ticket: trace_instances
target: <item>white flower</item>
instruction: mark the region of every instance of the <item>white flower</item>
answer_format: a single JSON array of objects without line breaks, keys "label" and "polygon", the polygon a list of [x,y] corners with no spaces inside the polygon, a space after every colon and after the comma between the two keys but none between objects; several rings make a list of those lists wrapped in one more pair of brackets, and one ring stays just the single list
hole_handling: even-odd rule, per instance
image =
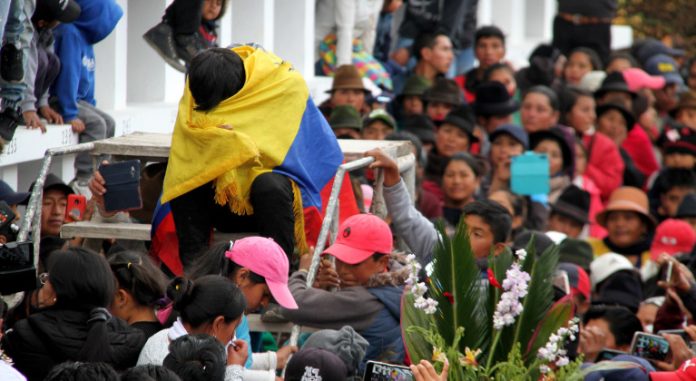
[{"label": "white flower", "polygon": [[[562,367],[569,364],[569,360],[567,356],[567,351],[564,347],[565,342],[569,339],[574,341],[574,332],[578,332],[577,319],[574,319],[569,322],[569,327],[560,327],[556,333],[550,335],[548,341],[545,346],[539,349],[537,353],[537,357],[549,363],[554,363],[558,367]],[[547,369],[547,373],[550,368],[546,365],[542,365],[539,370],[545,374],[543,368]]]},{"label": "white flower", "polygon": [[527,255],[527,251],[524,249],[518,249],[515,253],[515,254],[517,257],[519,262],[523,262],[525,259]]},{"label": "white flower", "polygon": [[528,289],[528,283],[531,279],[529,274],[521,270],[520,264],[516,262],[506,271],[506,277],[502,285],[504,291],[497,306],[494,315],[494,328],[500,331],[503,327],[514,324],[515,318],[521,314],[523,310],[523,306],[519,300],[527,295]]},{"label": "white flower", "polygon": [[541,365],[539,368],[539,369],[542,374],[546,374],[550,372],[550,368],[549,367],[545,365]]}]

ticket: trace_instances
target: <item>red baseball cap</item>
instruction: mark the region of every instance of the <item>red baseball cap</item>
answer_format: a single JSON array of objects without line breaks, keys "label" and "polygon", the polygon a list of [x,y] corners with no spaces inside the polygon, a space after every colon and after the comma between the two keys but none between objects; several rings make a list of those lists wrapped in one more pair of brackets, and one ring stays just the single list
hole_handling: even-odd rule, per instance
[{"label": "red baseball cap", "polygon": [[631,68],[621,71],[626,82],[630,91],[635,92],[645,88],[655,90],[662,89],[665,85],[665,77],[658,75],[651,75],[639,68]]},{"label": "red baseball cap", "polygon": [[392,252],[393,246],[393,240],[392,233],[387,223],[377,216],[370,214],[358,214],[348,218],[340,225],[337,238],[333,245],[326,249],[323,254],[328,254],[332,255],[341,261],[348,264],[356,264],[362,262],[375,253],[379,253],[388,254]]},{"label": "red baseball cap", "polygon": [[586,271],[576,264],[560,262],[558,266],[559,270],[566,271],[570,285],[572,295],[582,295],[586,300],[590,300],[591,288],[591,284],[589,276]]},{"label": "red baseball cap", "polygon": [[233,242],[231,249],[225,252],[225,256],[232,261],[265,278],[266,282],[273,297],[282,307],[289,309],[297,309],[298,307],[288,287],[289,260],[286,254],[282,248],[273,240],[265,237],[254,236],[252,237],[246,237]]},{"label": "red baseball cap", "polygon": [[651,381],[696,381],[696,358],[693,358],[683,363],[681,367],[677,370],[672,372],[652,372],[649,374]]},{"label": "red baseball cap", "polygon": [[680,253],[690,253],[696,243],[696,234],[690,224],[684,221],[675,219],[667,219],[657,226],[654,238],[650,250],[652,259],[656,260],[661,254],[665,253],[671,256]]}]

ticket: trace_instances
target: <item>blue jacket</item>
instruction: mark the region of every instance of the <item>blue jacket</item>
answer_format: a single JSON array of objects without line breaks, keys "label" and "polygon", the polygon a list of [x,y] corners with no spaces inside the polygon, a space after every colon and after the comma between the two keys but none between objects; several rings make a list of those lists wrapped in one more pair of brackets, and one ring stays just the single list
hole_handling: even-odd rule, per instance
[{"label": "blue jacket", "polygon": [[405,352],[400,323],[400,316],[401,298],[403,291],[403,287],[387,286],[382,287],[367,288],[367,291],[374,296],[382,303],[384,307],[377,315],[369,328],[358,332],[370,343],[361,366],[360,372],[364,371],[364,366],[367,361],[372,360],[398,364],[404,363]]},{"label": "blue jacket", "polygon": [[73,121],[78,116],[77,102],[83,100],[95,106],[94,91],[94,83],[95,61],[93,45],[103,40],[113,31],[123,14],[121,7],[113,0],[77,0],[82,10],[79,18],[72,23],[62,24],[57,27],[54,32],[55,42],[55,52],[59,57],[61,64],[60,74],[54,83],[51,93],[57,97],[62,115],[66,122]]}]

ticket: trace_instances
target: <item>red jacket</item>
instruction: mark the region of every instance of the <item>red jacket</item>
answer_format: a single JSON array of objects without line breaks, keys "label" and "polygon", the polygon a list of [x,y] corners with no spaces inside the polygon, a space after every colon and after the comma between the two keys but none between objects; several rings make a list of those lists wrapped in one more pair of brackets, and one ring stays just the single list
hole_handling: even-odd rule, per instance
[{"label": "red jacket", "polygon": [[652,174],[659,169],[659,165],[657,162],[650,138],[640,125],[635,124],[631,131],[629,132],[627,137],[621,145],[634,162],[635,166],[644,174],[646,179],[651,177]]},{"label": "red jacket", "polygon": [[606,202],[613,191],[621,185],[623,180],[624,164],[619,152],[618,148],[612,140],[606,136],[600,133],[595,133],[591,135],[583,134],[583,143],[587,150],[588,154],[588,162],[584,175],[591,179],[600,191],[602,201]]}]

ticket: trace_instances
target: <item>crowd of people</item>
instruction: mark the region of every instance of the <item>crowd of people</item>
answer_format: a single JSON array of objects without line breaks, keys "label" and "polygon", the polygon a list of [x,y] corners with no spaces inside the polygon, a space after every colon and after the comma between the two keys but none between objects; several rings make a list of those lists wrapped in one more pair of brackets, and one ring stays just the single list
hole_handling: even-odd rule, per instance
[{"label": "crowd of people", "polygon": [[[559,1],[552,43],[539,45],[530,54],[528,67],[516,68],[506,61],[506,33],[495,25],[476,26],[476,0],[458,1],[317,1],[316,71],[334,77],[327,100],[315,106],[300,74],[260,47],[216,48],[216,26],[228,3],[223,0],[174,1],[144,38],[170,65],[187,73],[188,80],[173,135],[170,161],[145,166],[141,178],[142,210],[106,211],[103,201],[110,188],[87,155],[76,158],[77,177],[71,186],[50,173],[43,184],[36,288],[3,297],[0,380],[277,380],[284,370],[284,380],[344,380],[362,377],[368,360],[410,365],[416,380],[444,380],[428,361],[411,365],[402,338],[401,303],[409,272],[403,248],[427,268],[441,239],[435,225],[441,221],[448,235],[463,221],[480,271],[485,275],[488,256],[525,247],[533,236],[539,255],[551,246],[559,246],[558,273],[569,283],[555,292],[571,296],[582,330],[568,352],[588,363],[602,361],[609,352],[637,366],[588,375],[588,379],[692,380],[692,358],[696,360],[696,296],[696,59],[655,39],[642,39],[622,51],[610,51],[608,31],[616,10],[616,1]],[[8,141],[22,119],[28,128],[45,128],[45,123],[69,123],[84,142],[113,136],[114,120],[94,106],[94,45],[112,32],[123,13],[114,0],[12,0],[6,9],[25,29],[5,28],[5,44],[0,52],[1,137]],[[323,253],[313,286],[307,284],[318,229],[311,216],[325,205],[330,181],[342,159],[337,139],[409,141],[416,159],[416,194],[410,195],[395,159],[378,149],[365,153],[375,159],[369,168],[351,173],[341,197],[342,216],[336,239]],[[152,243],[60,237],[70,194],[77,192],[92,198],[82,220],[153,223]],[[250,332],[248,314],[259,312],[266,321],[287,321],[321,330],[301,337],[299,346],[277,341],[268,333]],[[648,362],[629,353],[635,332],[661,334],[670,344],[665,361]],[[0,221],[0,244],[16,241],[20,207],[30,198],[0,181],[0,196],[17,218]],[[369,213],[378,169],[382,171],[387,222]],[[541,178],[514,169],[531,152],[544,158]],[[228,242],[213,242],[211,231],[256,231],[257,235]],[[518,180],[543,183],[549,192],[527,192],[513,184]]]}]

